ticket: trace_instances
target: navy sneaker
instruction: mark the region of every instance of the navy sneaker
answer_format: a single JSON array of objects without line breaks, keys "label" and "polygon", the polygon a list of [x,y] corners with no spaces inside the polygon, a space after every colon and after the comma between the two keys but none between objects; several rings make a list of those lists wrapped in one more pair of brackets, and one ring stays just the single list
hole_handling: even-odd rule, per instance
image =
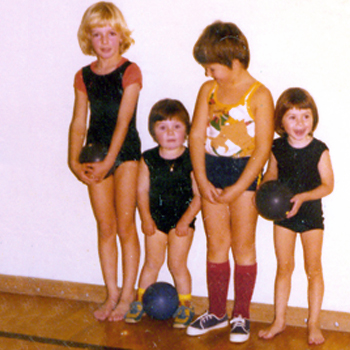
[{"label": "navy sneaker", "polygon": [[192,336],[198,336],[206,333],[210,331],[226,327],[229,323],[228,320],[228,316],[226,315],[219,319],[216,315],[208,313],[208,311],[204,313],[204,314],[200,316],[192,323],[190,325],[187,329],[186,334]]},{"label": "navy sneaker", "polygon": [[248,319],[244,319],[240,314],[238,317],[233,318],[230,322],[231,326],[230,341],[236,343],[242,343],[248,340],[250,336],[250,322]]}]

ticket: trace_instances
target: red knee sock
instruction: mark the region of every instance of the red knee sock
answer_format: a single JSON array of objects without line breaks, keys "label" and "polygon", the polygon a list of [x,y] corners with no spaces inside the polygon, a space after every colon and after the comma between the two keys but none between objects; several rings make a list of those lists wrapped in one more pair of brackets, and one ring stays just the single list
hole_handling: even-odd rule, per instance
[{"label": "red knee sock", "polygon": [[244,318],[249,319],[250,315],[249,311],[251,299],[253,294],[257,273],[257,264],[255,263],[254,265],[246,266],[239,265],[235,265],[234,280],[234,291],[235,295],[234,300],[234,308],[232,313],[232,317],[236,317],[240,315]]},{"label": "red knee sock", "polygon": [[230,276],[230,266],[229,261],[222,263],[212,263],[208,261],[207,264],[207,282],[208,286],[209,306],[209,313],[214,313],[217,317],[222,318],[226,313],[226,308],[227,298]]}]

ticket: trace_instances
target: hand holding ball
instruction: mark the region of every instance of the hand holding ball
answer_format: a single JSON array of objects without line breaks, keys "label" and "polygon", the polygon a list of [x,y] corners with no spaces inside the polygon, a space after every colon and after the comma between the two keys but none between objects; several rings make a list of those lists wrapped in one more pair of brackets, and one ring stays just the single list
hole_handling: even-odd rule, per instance
[{"label": "hand holding ball", "polygon": [[108,148],[99,144],[95,144],[89,143],[82,148],[79,158],[80,163],[92,163],[99,162],[103,161],[106,156],[108,152]]},{"label": "hand holding ball", "polygon": [[263,184],[259,189],[256,194],[256,204],[259,214],[263,217],[268,220],[272,220],[276,221],[285,219],[287,214],[291,209],[293,205],[290,201],[293,196],[293,194],[287,186],[278,181],[269,181]]}]

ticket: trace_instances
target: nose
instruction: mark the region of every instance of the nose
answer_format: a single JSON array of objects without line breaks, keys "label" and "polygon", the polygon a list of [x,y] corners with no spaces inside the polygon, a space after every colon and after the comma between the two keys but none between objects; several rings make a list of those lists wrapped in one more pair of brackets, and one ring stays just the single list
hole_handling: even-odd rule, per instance
[{"label": "nose", "polygon": [[303,125],[304,123],[304,121],[302,117],[298,118],[297,119],[297,125]]},{"label": "nose", "polygon": [[103,44],[107,44],[108,42],[108,35],[102,35],[101,38],[101,43]]}]

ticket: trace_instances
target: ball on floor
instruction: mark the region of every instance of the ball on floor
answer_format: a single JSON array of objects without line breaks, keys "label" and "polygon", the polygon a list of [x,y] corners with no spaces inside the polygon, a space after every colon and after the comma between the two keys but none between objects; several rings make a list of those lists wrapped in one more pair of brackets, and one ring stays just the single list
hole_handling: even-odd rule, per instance
[{"label": "ball on floor", "polygon": [[177,309],[179,304],[179,300],[177,291],[171,284],[164,282],[156,282],[148,287],[145,292],[142,300],[144,309],[147,315],[154,319],[161,320],[165,320],[171,318]]}]

